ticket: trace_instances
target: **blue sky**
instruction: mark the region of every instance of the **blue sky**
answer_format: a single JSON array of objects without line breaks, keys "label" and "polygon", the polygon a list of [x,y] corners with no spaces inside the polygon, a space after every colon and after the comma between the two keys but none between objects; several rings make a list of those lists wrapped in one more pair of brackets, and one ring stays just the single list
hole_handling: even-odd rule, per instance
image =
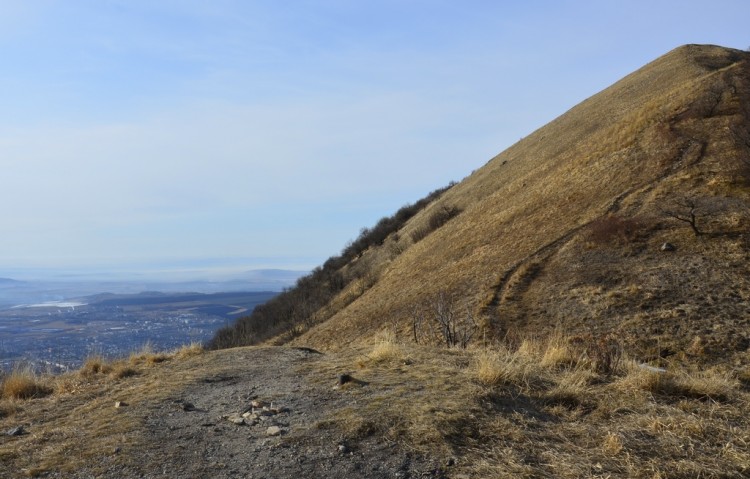
[{"label": "blue sky", "polygon": [[453,180],[462,179],[499,152],[584,99],[667,51],[684,43],[713,43],[745,50],[750,44],[747,26],[750,4],[745,1],[527,1],[232,1],[0,0],[0,271],[40,268],[119,270],[178,268],[194,262],[246,269],[272,267],[307,269],[336,253],[365,226]]}]

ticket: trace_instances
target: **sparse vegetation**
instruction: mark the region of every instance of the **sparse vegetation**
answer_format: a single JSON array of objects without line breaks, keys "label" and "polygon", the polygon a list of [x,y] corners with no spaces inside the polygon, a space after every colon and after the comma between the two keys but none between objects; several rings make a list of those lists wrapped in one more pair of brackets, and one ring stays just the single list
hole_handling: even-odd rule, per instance
[{"label": "sparse vegetation", "polygon": [[[593,338],[565,337],[558,332],[547,338],[521,338],[513,344],[449,352],[433,347],[402,344],[411,364],[370,361],[360,365],[359,376],[373,385],[348,391],[361,406],[341,411],[329,427],[339,427],[353,438],[384,435],[422,453],[457,455],[463,459],[455,473],[481,478],[514,476],[519,473],[528,477],[587,477],[594,466],[600,475],[611,477],[651,477],[656,466],[663,478],[671,470],[671,477],[713,476],[719,470],[721,477],[743,477],[750,468],[750,454],[742,446],[750,437],[749,424],[742,410],[750,397],[730,375],[716,371],[691,371],[672,363],[665,372],[643,367],[634,359],[623,357],[605,373],[585,354],[598,344],[608,351],[613,337]],[[687,454],[684,448],[691,444],[702,444]],[[542,457],[546,460],[522,461],[523,457]]]},{"label": "sparse vegetation", "polygon": [[444,225],[449,221],[460,214],[462,210],[459,207],[443,205],[434,212],[433,212],[428,219],[426,225],[412,232],[411,237],[414,243],[419,242],[430,234]]},{"label": "sparse vegetation", "polygon": [[368,359],[374,362],[403,361],[406,357],[404,349],[398,342],[394,333],[389,331],[384,331],[373,349],[367,356]]},{"label": "sparse vegetation", "polygon": [[323,321],[328,318],[319,311],[352,282],[359,282],[361,286],[360,295],[375,282],[377,275],[373,265],[356,264],[354,267],[346,268],[361,257],[369,248],[382,245],[388,236],[396,234],[407,221],[441,196],[455,184],[452,183],[445,187],[434,191],[416,203],[404,206],[392,216],[383,218],[372,228],[363,228],[358,237],[345,247],[341,254],[330,258],[320,267],[315,268],[310,274],[299,279],[294,287],[286,290],[263,305],[257,306],[251,315],[239,318],[233,325],[220,329],[206,346],[210,349],[217,349],[247,345],[257,344],[274,337],[286,334],[288,339],[294,338],[316,323]]},{"label": "sparse vegetation", "polygon": [[[57,414],[48,429],[0,444],[1,467],[40,471],[67,460],[70,451],[109,449],[125,440],[161,466],[164,458],[192,458],[196,448],[170,448],[170,456],[153,453],[154,437],[188,438],[191,430],[161,431],[145,444],[144,419],[198,391],[227,383],[228,397],[244,406],[259,385],[281,396],[299,391],[320,417],[316,427],[300,428],[277,442],[284,448],[302,444],[306,455],[316,443],[306,434],[327,433],[322,457],[331,458],[332,437],[365,458],[369,444],[408,451],[411,457],[436,458],[432,474],[460,477],[631,477],[640,478],[747,477],[750,472],[750,377],[747,328],[748,281],[747,190],[730,180],[750,143],[733,141],[731,125],[747,125],[748,56],[716,47],[688,46],[668,55],[580,105],[494,159],[451,192],[382,220],[292,288],[213,338],[212,349],[293,337],[327,354],[261,347],[205,353],[193,348],[167,355],[145,350],[117,363],[93,362],[55,386],[55,395],[22,403],[2,398],[0,413],[5,426],[19,414],[31,421]],[[280,393],[278,361],[285,352],[297,357],[289,390]],[[240,437],[242,452],[226,463],[259,459],[247,446],[248,429],[230,429]],[[114,411],[114,395],[146,406]],[[692,200],[683,202],[658,218],[663,202],[682,196]],[[355,378],[348,387],[331,387],[344,370]],[[137,374],[132,380],[117,381],[118,364]],[[121,467],[122,456],[88,461]],[[51,413],[54,400],[76,414]],[[224,450],[209,447],[212,467]],[[260,357],[267,361],[249,375],[246,369]],[[722,204],[732,204],[731,214],[713,215]],[[659,248],[667,241],[675,246],[669,253]],[[467,207],[454,222],[457,204]],[[216,401],[213,408],[226,409],[227,402]],[[669,217],[691,227],[677,228]],[[213,431],[231,431],[210,422]]]}]

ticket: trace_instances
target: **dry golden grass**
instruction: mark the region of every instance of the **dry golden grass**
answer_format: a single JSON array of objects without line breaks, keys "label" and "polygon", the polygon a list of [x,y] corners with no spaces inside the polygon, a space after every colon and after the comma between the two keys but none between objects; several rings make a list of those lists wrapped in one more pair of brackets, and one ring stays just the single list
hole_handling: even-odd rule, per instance
[{"label": "dry golden grass", "polygon": [[84,363],[78,372],[83,376],[93,376],[101,374],[108,374],[112,371],[112,367],[111,363],[100,356],[93,356],[86,359]]},{"label": "dry golden grass", "polygon": [[43,397],[52,393],[52,388],[43,382],[39,375],[29,368],[16,368],[10,373],[4,376],[0,385],[0,398],[5,399],[18,399],[22,400]]},{"label": "dry golden grass", "polygon": [[[345,436],[355,440],[372,435],[382,435],[423,453],[459,456],[459,464],[451,474],[480,478],[509,477],[653,477],[657,473],[664,477],[743,477],[750,469],[750,422],[745,413],[750,396],[732,376],[718,371],[693,371],[671,363],[667,373],[653,372],[626,358],[615,374],[600,374],[590,361],[540,361],[552,350],[575,343],[557,335],[545,341],[537,338],[520,342],[519,348],[496,347],[461,351],[400,344],[410,362],[370,361],[360,367],[357,375],[369,384],[365,387],[341,391],[354,397],[357,404],[332,415],[325,427],[340,427]],[[342,369],[344,359],[332,359],[331,370]]]},{"label": "dry golden grass", "polygon": [[[8,421],[0,424],[0,430],[19,424],[34,423],[34,433],[20,436],[11,443],[0,443],[0,459],[14,461],[25,476],[33,477],[46,475],[53,471],[64,476],[75,471],[82,462],[110,457],[116,448],[126,449],[138,443],[142,424],[141,418],[130,413],[132,409],[114,408],[115,401],[123,401],[132,406],[151,402],[157,404],[202,374],[207,374],[213,366],[202,362],[195,349],[178,361],[152,360],[150,358],[170,358],[169,354],[157,353],[149,348],[135,353],[128,358],[108,361],[98,357],[89,358],[80,370],[53,377],[37,376],[38,383],[54,386],[54,394],[23,400],[0,398],[0,419]],[[179,375],[169,371],[170,366],[179,370]]]},{"label": "dry golden grass", "polygon": [[[749,223],[747,186],[727,188],[737,159],[749,156],[745,141],[733,134],[750,120],[739,106],[750,100],[746,53],[716,47],[691,45],[676,49],[577,106],[491,160],[413,218],[398,233],[399,238],[409,238],[411,233],[425,227],[434,211],[450,205],[463,209],[461,214],[419,242],[391,255],[392,241],[366,251],[356,264],[370,264],[378,271],[377,280],[360,297],[347,290],[336,300],[332,319],[305,332],[296,342],[331,351],[356,341],[370,342],[384,323],[394,328],[403,340],[409,335],[411,309],[441,291],[453,294],[467,303],[479,324],[486,326],[476,339],[491,342],[511,331],[549,333],[551,325],[560,325],[566,334],[611,333],[622,339],[629,351],[646,359],[694,353],[709,364],[729,352],[745,362],[743,342],[736,339],[746,327],[742,302],[731,295],[750,289],[746,244],[731,235],[713,234],[696,239],[686,224],[665,217],[662,211],[677,197],[688,195],[710,202],[731,205],[723,212],[701,217],[707,230],[740,232]],[[636,230],[611,243],[590,245],[588,223],[615,216]],[[550,350],[547,360],[562,366],[573,360],[563,348]],[[707,317],[725,327],[711,328],[699,349],[689,344],[706,329]],[[672,254],[658,251],[664,241],[678,246]],[[706,300],[700,292],[713,292],[717,300]]]},{"label": "dry golden grass", "polygon": [[390,331],[383,331],[375,346],[366,357],[371,361],[375,363],[393,361],[404,361],[407,357],[404,348],[397,342],[395,334]]},{"label": "dry golden grass", "polygon": [[172,359],[172,355],[165,352],[155,352],[152,345],[150,343],[146,343],[141,349],[130,354],[128,362],[134,365],[144,364],[152,366],[159,363]]},{"label": "dry golden grass", "polygon": [[177,359],[182,359],[203,354],[205,351],[202,344],[198,342],[192,342],[192,343],[184,345],[173,352],[173,356]]},{"label": "dry golden grass", "polygon": [[527,354],[523,354],[518,352],[512,353],[506,349],[482,349],[476,353],[474,368],[474,375],[481,384],[488,386],[496,386],[504,384],[524,385],[528,383],[532,375],[536,373],[538,369],[536,365]]},{"label": "dry golden grass", "polygon": [[688,371],[679,369],[660,372],[635,362],[630,362],[627,367],[627,375],[618,382],[621,387],[628,388],[634,388],[654,394],[677,398],[683,398],[724,402],[731,400],[733,396],[740,386],[740,382],[730,374],[713,370]]}]

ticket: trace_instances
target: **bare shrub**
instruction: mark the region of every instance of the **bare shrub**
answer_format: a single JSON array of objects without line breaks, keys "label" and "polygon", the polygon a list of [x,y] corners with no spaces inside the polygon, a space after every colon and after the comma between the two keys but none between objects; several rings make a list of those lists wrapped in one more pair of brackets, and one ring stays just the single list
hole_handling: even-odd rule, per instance
[{"label": "bare shrub", "polygon": [[429,342],[436,341],[443,344],[449,348],[455,347],[466,348],[478,329],[478,324],[468,307],[462,309],[455,297],[445,292],[440,292],[423,303],[414,307],[412,311],[412,330],[413,338],[416,343],[423,341]]},{"label": "bare shrub", "polygon": [[598,373],[604,375],[609,376],[616,373],[620,368],[623,355],[623,351],[622,344],[615,337],[608,335],[597,337],[590,335],[584,339],[585,352],[591,363],[592,369]]},{"label": "bare shrub", "polygon": [[699,236],[703,234],[703,232],[698,226],[698,218],[709,213],[700,204],[696,199],[690,197],[686,197],[674,201],[671,207],[661,210],[664,215],[688,224],[691,228],[695,236]]},{"label": "bare shrub", "polygon": [[430,234],[444,225],[449,221],[460,214],[462,211],[459,207],[444,205],[430,215],[425,226],[414,231],[411,234],[412,241],[416,243],[423,239]]},{"label": "bare shrub", "polygon": [[588,237],[591,242],[598,244],[627,243],[635,240],[639,231],[643,228],[642,221],[636,218],[626,218],[616,215],[608,215],[592,221],[589,226]]}]

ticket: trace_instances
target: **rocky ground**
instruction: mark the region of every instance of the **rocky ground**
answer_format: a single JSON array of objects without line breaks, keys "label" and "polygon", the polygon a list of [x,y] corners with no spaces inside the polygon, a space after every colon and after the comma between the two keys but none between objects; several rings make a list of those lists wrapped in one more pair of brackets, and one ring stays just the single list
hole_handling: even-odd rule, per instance
[{"label": "rocky ground", "polygon": [[[151,378],[133,378],[139,385],[133,391],[123,387],[118,394],[90,400],[97,404],[87,408],[79,394],[58,398],[53,405],[46,398],[24,406],[25,410],[1,422],[5,431],[22,425],[24,434],[0,436],[0,445],[8,446],[15,442],[17,455],[5,452],[0,470],[1,477],[40,477],[196,478],[200,477],[225,478],[411,478],[444,477],[445,459],[429,458],[405,450],[394,441],[374,435],[355,441],[342,435],[338,428],[328,426],[331,415],[357,401],[351,394],[342,393],[338,374],[326,367],[318,367],[325,356],[312,350],[292,348],[251,348],[213,354],[207,353],[191,360],[202,369],[196,374],[186,373],[184,363],[162,364],[158,375]],[[125,428],[115,421],[111,429],[99,424],[99,437],[76,434],[76,416],[100,414],[102,421],[111,413],[126,418]],[[39,412],[31,409],[58,410],[62,415],[47,414],[52,424],[38,422]],[[50,453],[62,458],[40,457],[38,448],[51,447]],[[68,448],[55,448],[51,441],[71,443]],[[86,430],[93,430],[86,417]],[[181,380],[169,375],[189,376]]]}]

